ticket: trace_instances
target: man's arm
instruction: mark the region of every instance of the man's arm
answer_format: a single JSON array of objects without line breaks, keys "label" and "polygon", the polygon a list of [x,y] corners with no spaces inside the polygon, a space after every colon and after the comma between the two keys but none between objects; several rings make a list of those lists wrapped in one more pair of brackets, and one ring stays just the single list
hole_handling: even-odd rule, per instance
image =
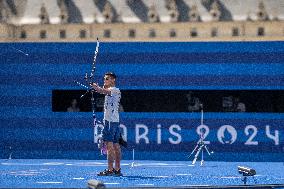
[{"label": "man's arm", "polygon": [[91,85],[94,90],[95,88],[95,91],[101,94],[110,95],[111,95],[111,91],[108,89],[103,88],[98,85],[99,84],[94,83]]}]

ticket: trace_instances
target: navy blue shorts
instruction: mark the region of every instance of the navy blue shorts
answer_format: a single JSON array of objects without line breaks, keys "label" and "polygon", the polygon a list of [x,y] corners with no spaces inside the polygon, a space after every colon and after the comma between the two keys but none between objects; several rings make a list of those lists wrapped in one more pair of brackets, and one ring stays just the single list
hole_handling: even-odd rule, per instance
[{"label": "navy blue shorts", "polygon": [[121,133],[119,125],[120,125],[119,122],[110,122],[105,120],[104,125],[104,127],[102,133],[102,137],[104,141],[109,142],[118,143],[119,141],[120,133]]}]

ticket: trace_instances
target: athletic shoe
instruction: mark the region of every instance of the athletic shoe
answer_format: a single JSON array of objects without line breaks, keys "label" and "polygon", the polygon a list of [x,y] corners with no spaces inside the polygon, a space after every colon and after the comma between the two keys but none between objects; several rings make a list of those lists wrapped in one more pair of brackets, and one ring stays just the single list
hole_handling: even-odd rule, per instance
[{"label": "athletic shoe", "polygon": [[117,170],[113,169],[115,170],[113,171],[115,176],[123,176],[122,172],[121,174],[121,169]]},{"label": "athletic shoe", "polygon": [[97,176],[111,176],[115,174],[114,169],[111,171],[107,169],[105,169],[105,170],[97,174]]}]

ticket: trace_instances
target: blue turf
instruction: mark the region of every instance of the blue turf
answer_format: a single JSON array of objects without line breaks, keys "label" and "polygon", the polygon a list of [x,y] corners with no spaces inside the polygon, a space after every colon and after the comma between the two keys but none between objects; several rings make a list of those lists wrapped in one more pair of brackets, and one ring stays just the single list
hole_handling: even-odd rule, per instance
[{"label": "blue turf", "polygon": [[284,184],[284,162],[223,162],[205,161],[204,166],[200,166],[200,162],[196,162],[195,166],[191,166],[191,161],[146,161],[138,160],[134,162],[134,166],[131,165],[133,161],[122,161],[122,165],[123,177],[115,177],[111,176],[105,177],[99,177],[95,174],[106,167],[106,161],[100,160],[68,160],[20,159],[6,160],[2,159],[0,166],[0,187],[19,188],[27,187],[32,188],[86,188],[88,180],[93,179],[100,180],[108,187],[153,187],[157,186],[161,187],[199,185],[243,185],[242,177],[237,170],[237,166],[244,166],[256,169],[256,176],[248,178],[248,184]]}]

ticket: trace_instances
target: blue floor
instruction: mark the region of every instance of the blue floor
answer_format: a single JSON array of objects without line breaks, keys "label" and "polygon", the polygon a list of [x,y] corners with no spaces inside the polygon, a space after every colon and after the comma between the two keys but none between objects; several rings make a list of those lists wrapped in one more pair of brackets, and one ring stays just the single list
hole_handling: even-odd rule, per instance
[{"label": "blue floor", "polygon": [[97,177],[96,173],[106,168],[106,161],[96,160],[72,160],[32,159],[16,159],[6,160],[2,159],[0,162],[0,188],[86,188],[88,180],[93,179],[102,181],[106,186],[111,188],[122,187],[160,187],[181,186],[204,185],[216,186],[217,185],[243,185],[242,177],[237,170],[237,166],[243,166],[250,167],[256,170],[256,176],[248,178],[248,184],[284,184],[284,162],[219,162],[205,161],[204,165],[200,167],[200,162],[196,162],[195,166],[191,165],[191,161],[138,161],[122,161],[122,169],[124,176],[120,177],[115,177],[111,176],[105,177]]}]

